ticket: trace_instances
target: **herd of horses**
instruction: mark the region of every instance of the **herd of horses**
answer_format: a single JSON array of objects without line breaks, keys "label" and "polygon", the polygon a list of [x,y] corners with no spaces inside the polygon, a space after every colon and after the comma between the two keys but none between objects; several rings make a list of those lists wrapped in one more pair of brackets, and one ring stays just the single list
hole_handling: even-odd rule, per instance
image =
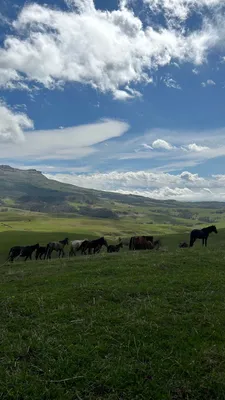
[{"label": "herd of horses", "polygon": [[[80,251],[82,255],[93,254],[99,253],[104,245],[109,253],[119,252],[123,245],[121,238],[119,238],[119,243],[114,245],[109,245],[103,236],[99,239],[91,240],[86,239],[69,241],[67,237],[64,240],[51,242],[45,246],[41,246],[38,244],[26,246],[15,246],[10,249],[7,260],[12,262],[20,257],[24,257],[26,262],[27,259],[32,260],[32,255],[36,250],[35,259],[50,259],[53,251],[57,252],[59,257],[64,257],[65,253],[64,249],[66,245],[69,245],[69,257],[74,256]],[[161,245],[160,240],[154,240],[153,236],[138,236],[136,237],[131,237],[129,243],[129,250],[149,250],[154,249],[158,250]],[[199,230],[195,229],[190,232],[190,241],[189,246],[185,241],[179,244],[180,248],[192,247],[197,239],[202,239],[202,246],[207,246],[208,235],[213,232],[217,234],[218,232],[215,224]]]}]

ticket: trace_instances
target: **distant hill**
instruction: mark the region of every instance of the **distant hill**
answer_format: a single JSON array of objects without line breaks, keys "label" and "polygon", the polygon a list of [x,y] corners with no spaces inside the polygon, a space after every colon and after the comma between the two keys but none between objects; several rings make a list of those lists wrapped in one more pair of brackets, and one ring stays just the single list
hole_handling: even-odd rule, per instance
[{"label": "distant hill", "polygon": [[[150,209],[155,215],[155,219],[160,218],[160,213],[165,213],[165,209],[170,209],[174,218],[177,218],[177,212],[181,218],[189,219],[193,217],[194,210],[192,211],[195,207],[208,208],[214,208],[219,213],[223,212],[225,208],[225,203],[182,203],[174,201],[161,201],[144,197],[131,195],[124,195],[116,193],[99,191],[95,190],[82,188],[72,185],[61,183],[54,180],[47,179],[41,172],[33,169],[27,170],[22,170],[11,167],[7,165],[0,165],[0,203],[1,207],[10,207],[32,211],[63,214],[74,214],[100,218],[110,218],[114,219],[135,213],[135,207],[139,208],[139,213],[144,212]],[[174,210],[178,210],[175,214]]]}]

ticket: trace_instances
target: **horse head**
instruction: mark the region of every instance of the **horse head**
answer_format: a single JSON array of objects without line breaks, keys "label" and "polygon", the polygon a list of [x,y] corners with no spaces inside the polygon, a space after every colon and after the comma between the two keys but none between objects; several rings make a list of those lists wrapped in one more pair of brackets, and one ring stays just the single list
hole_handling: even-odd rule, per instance
[{"label": "horse head", "polygon": [[102,241],[102,245],[106,245],[104,246],[108,247],[108,243],[107,242],[104,238],[103,236]]},{"label": "horse head", "polygon": [[39,249],[40,246],[38,242],[34,247],[35,249]]},{"label": "horse head", "polygon": [[210,228],[212,228],[212,232],[216,233],[217,234],[218,233],[217,229],[215,225],[214,225]]},{"label": "horse head", "polygon": [[69,239],[67,238],[65,238],[63,242],[64,242],[65,245],[68,245],[69,243]]}]

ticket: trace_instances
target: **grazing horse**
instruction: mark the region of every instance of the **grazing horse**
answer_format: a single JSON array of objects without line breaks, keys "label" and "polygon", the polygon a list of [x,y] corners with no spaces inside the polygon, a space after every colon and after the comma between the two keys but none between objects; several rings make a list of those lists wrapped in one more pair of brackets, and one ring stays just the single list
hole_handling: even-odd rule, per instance
[{"label": "grazing horse", "polygon": [[80,249],[82,254],[86,254],[87,249],[88,250],[88,254],[92,254],[92,249],[94,250],[94,254],[100,251],[103,245],[107,247],[105,248],[108,248],[108,245],[104,237],[102,237],[100,238],[95,240],[89,241],[84,241],[79,248],[78,251],[79,251]]},{"label": "grazing horse", "polygon": [[45,260],[47,253],[47,246],[38,246],[40,247],[36,250],[36,254],[35,257],[37,261],[39,257],[39,260],[40,258],[41,261],[43,256]]},{"label": "grazing horse", "polygon": [[153,242],[153,236],[140,236],[136,237],[131,237],[129,245],[129,249],[132,250],[143,250],[150,249],[154,247]]},{"label": "grazing horse", "polygon": [[119,252],[120,248],[123,248],[123,244],[121,240],[122,239],[119,239],[119,243],[115,245],[110,245],[107,247],[107,251],[108,253]]},{"label": "grazing horse", "polygon": [[157,250],[158,250],[161,245],[161,241],[159,239],[153,242],[153,248]]},{"label": "grazing horse", "polygon": [[70,242],[70,248],[69,255],[70,257],[74,255],[75,256],[76,256],[76,252],[81,249],[80,248],[81,246],[84,241],[88,241],[88,239],[85,239],[81,240],[75,240]]},{"label": "grazing horse", "polygon": [[69,244],[69,240],[70,239],[66,238],[64,240],[57,242],[52,242],[48,243],[47,248],[47,255],[46,253],[47,259],[51,259],[51,255],[54,250],[59,253],[59,259],[62,253],[62,257],[64,257],[65,256],[64,247]]},{"label": "grazing horse", "polygon": [[202,239],[202,245],[206,247],[207,246],[207,242],[209,234],[213,232],[217,234],[218,232],[215,225],[214,225],[207,227],[200,230],[195,229],[191,231],[190,236],[190,247],[192,247],[194,243],[197,239]]},{"label": "grazing horse", "polygon": [[9,252],[8,258],[12,263],[15,258],[24,257],[25,257],[25,261],[29,258],[31,261],[32,259],[32,254],[35,250],[39,248],[39,244],[37,243],[38,244],[27,246],[15,246],[11,248]]},{"label": "grazing horse", "polygon": [[188,247],[188,243],[184,242],[181,242],[179,245],[179,248],[188,248],[189,246]]}]

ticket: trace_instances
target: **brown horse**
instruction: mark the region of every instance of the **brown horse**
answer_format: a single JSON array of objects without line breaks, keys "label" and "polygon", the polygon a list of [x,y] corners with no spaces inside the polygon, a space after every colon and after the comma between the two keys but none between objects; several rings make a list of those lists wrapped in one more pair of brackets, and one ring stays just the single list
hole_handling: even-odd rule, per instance
[{"label": "brown horse", "polygon": [[81,254],[86,254],[87,249],[88,250],[88,254],[92,254],[92,248],[94,253],[94,254],[100,252],[101,249],[103,245],[104,245],[107,249],[108,245],[104,237],[101,237],[101,238],[94,240],[90,241],[86,240],[82,242],[81,246],[79,247],[77,251],[80,251],[81,249]]},{"label": "brown horse", "polygon": [[143,250],[150,249],[154,247],[153,244],[153,236],[140,236],[136,237],[131,237],[129,245],[129,249],[132,250]]}]

